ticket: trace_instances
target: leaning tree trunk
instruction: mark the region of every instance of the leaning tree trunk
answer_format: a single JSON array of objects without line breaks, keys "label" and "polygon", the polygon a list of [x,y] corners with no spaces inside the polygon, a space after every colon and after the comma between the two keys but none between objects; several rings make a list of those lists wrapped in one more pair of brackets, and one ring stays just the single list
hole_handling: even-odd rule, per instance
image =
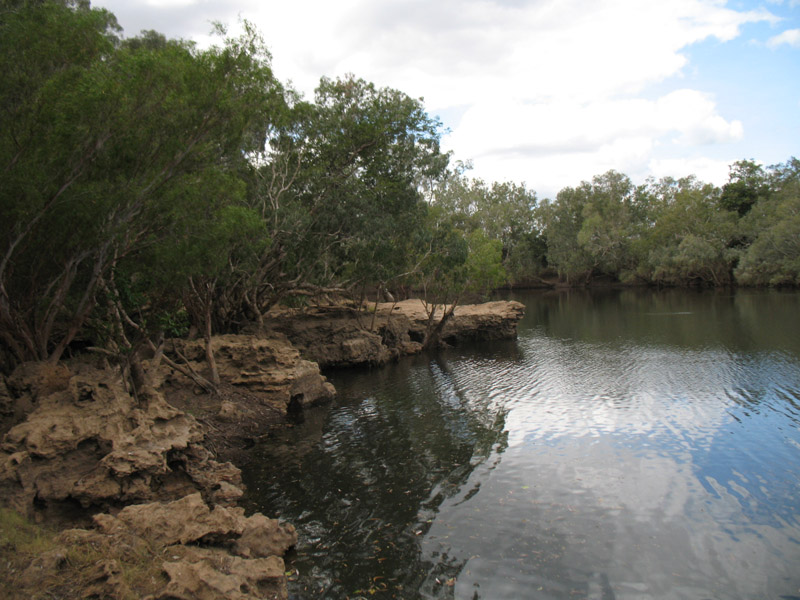
[{"label": "leaning tree trunk", "polygon": [[453,316],[457,303],[455,300],[450,306],[443,305],[443,313],[441,319],[437,322],[433,323],[433,317],[435,313],[435,309],[431,312],[428,326],[423,344],[423,350],[428,350],[439,345],[443,331],[447,323]]}]

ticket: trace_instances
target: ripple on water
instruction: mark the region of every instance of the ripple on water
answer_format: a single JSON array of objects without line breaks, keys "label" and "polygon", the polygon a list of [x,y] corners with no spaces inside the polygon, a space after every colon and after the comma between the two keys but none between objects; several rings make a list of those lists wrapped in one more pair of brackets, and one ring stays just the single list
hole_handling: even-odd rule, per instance
[{"label": "ripple on water", "polygon": [[[775,328],[760,317],[774,312],[758,304],[713,296],[655,296],[638,306],[638,296],[584,303],[581,296],[531,300],[527,313],[536,317],[513,345],[455,350],[433,357],[416,357],[370,373],[335,374],[339,398],[318,423],[313,417],[286,438],[269,441],[285,469],[256,483],[246,472],[250,489],[262,489],[261,509],[291,521],[300,527],[301,543],[291,565],[302,572],[292,591],[296,598],[361,596],[417,598],[704,598],[738,599],[800,595],[800,422],[800,347],[785,336],[774,346]],[[796,318],[797,307],[781,296],[781,322]]]}]

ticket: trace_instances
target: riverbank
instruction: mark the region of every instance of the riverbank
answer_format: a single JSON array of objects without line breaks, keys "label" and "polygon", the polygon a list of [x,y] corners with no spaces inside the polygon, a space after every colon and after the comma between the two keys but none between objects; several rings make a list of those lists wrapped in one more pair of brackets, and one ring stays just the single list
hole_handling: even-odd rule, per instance
[{"label": "riverbank", "polygon": [[[427,317],[419,301],[408,301],[356,311],[338,306],[303,311],[276,311],[258,327],[240,334],[214,337],[213,346],[222,382],[217,393],[207,394],[179,371],[153,358],[142,362],[149,379],[134,398],[117,372],[99,359],[68,361],[57,365],[23,364],[8,378],[0,379],[0,407],[3,439],[0,448],[0,503],[33,521],[56,527],[47,550],[28,564],[3,560],[3,585],[21,598],[35,597],[48,580],[63,587],[78,560],[70,557],[78,547],[84,557],[90,548],[100,555],[72,578],[67,596],[89,593],[108,598],[201,598],[238,599],[287,597],[282,555],[298,541],[293,527],[258,514],[247,517],[237,503],[243,488],[238,464],[247,459],[247,449],[289,414],[332,399],[336,392],[320,372],[320,367],[379,366],[402,355],[419,352]],[[525,307],[512,301],[459,307],[441,334],[445,342],[513,337]],[[170,340],[164,353],[193,371],[203,372],[205,349],[200,341]],[[20,548],[8,540],[4,528],[3,553],[15,554]]]}]

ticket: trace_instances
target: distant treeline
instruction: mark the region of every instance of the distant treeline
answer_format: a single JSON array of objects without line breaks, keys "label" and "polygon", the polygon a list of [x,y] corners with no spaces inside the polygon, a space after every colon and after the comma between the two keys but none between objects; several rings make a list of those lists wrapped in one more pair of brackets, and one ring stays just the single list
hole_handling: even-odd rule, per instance
[{"label": "distant treeline", "polygon": [[[785,163],[764,168],[751,160],[738,161],[730,166],[729,181],[720,188],[697,180],[693,175],[679,179],[665,178],[635,187],[627,176],[611,171],[573,188],[562,189],[554,201],[544,200],[532,210],[535,235],[540,239],[539,265],[543,272],[552,271],[563,281],[573,284],[586,284],[599,277],[633,284],[723,286],[729,285],[792,286],[800,285],[800,161],[793,157]],[[534,271],[512,271],[522,280]]]},{"label": "distant treeline", "polygon": [[583,285],[597,278],[666,285],[800,284],[800,160],[765,169],[749,160],[733,164],[729,182],[720,189],[689,178],[634,186],[627,177],[612,171],[541,202],[522,185],[476,181],[440,151],[441,123],[427,114],[421,101],[354,77],[322,79],[312,100],[306,100],[273,76],[266,44],[248,23],[237,38],[219,28],[219,45],[206,49],[150,31],[133,38],[121,38],[115,16],[82,0],[5,0],[0,11],[0,338],[3,371],[24,360],[57,360],[77,345],[124,358],[191,329],[206,337],[259,321],[271,306],[331,293],[362,299],[368,291],[387,296],[411,288],[434,302],[457,302],[461,295],[507,284],[545,280]]}]

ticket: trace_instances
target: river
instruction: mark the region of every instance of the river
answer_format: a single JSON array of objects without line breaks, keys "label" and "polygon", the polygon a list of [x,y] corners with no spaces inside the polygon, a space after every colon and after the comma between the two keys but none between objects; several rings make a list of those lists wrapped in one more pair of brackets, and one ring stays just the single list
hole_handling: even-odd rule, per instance
[{"label": "river", "polygon": [[288,561],[291,598],[595,599],[599,600],[800,598],[800,293],[772,291],[704,292],[628,290],[520,293],[511,297],[527,305],[517,340],[473,345],[405,359],[381,369],[331,372],[339,396],[331,405],[307,411],[303,422],[281,430],[253,450],[257,456],[243,474],[248,488],[244,506],[294,523],[301,539]]}]

